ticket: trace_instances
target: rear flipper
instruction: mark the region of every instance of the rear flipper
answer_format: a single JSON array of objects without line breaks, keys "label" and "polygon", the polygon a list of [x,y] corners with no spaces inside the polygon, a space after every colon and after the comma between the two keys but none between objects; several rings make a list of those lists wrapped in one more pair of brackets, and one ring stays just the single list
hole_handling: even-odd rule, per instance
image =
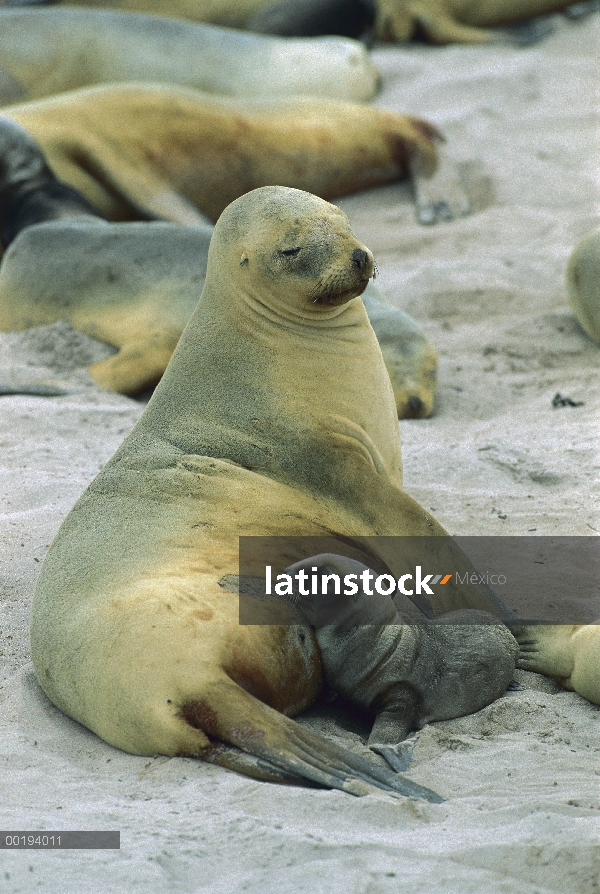
[{"label": "rear flipper", "polygon": [[207,753],[207,760],[245,772],[251,769],[251,775],[267,779],[272,765],[284,774],[273,781],[307,780],[322,787],[338,789],[356,795],[364,795],[379,790],[440,804],[443,799],[434,792],[371,762],[308,731],[298,724],[256,699],[232,681],[228,680],[211,684],[209,697],[189,702],[182,710],[182,715],[189,725],[220,741],[236,746],[252,758],[249,762],[227,748]]},{"label": "rear flipper", "polygon": [[600,621],[592,624],[574,625],[555,625],[537,624],[523,625],[512,628],[519,647],[519,653],[517,666],[522,669],[544,674],[556,678],[566,688],[574,691],[596,705],[600,705],[600,663],[598,659],[600,652]]},{"label": "rear flipper", "polygon": [[286,784],[308,787],[320,788],[321,786],[295,774],[288,773],[266,760],[247,753],[234,746],[219,742],[214,742],[207,751],[203,752],[202,759],[206,762],[231,770],[258,780]]},{"label": "rear flipper", "polygon": [[408,770],[412,759],[412,752],[418,740],[417,734],[395,744],[374,744],[369,746],[373,751],[379,753],[387,762],[394,771],[398,773],[403,773]]}]

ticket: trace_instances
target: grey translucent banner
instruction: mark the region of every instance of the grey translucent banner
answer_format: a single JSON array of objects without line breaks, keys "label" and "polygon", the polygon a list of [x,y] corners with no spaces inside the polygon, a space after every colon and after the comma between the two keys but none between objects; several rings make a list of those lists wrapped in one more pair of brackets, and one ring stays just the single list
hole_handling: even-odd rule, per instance
[{"label": "grey translucent banner", "polygon": [[52,831],[40,830],[28,831],[18,830],[16,831],[0,831],[0,849],[14,850],[23,849],[31,850],[36,849],[50,850],[65,849],[120,849],[120,831],[86,831],[72,830]]},{"label": "grey translucent banner", "polygon": [[[223,588],[239,593],[239,619],[241,624],[371,624],[420,622],[454,611],[467,609],[484,610],[508,621],[561,624],[600,623],[600,537],[438,537],[241,537],[239,543],[239,576],[228,575],[219,582]],[[466,614],[455,623],[477,623],[477,617]],[[402,619],[389,620],[397,610]]]}]

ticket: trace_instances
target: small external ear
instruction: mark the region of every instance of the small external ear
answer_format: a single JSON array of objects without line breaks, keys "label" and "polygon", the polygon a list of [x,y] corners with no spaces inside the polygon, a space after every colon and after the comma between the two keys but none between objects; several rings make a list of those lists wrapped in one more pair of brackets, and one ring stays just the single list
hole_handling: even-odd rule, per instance
[{"label": "small external ear", "polygon": [[243,266],[247,264],[248,262],[248,258],[246,254],[245,253],[241,255],[240,266]]}]

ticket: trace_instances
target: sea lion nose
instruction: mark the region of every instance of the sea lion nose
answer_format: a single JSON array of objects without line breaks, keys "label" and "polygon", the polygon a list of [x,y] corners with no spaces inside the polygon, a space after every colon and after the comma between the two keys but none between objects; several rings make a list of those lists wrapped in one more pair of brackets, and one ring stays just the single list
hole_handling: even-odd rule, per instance
[{"label": "sea lion nose", "polygon": [[360,270],[364,269],[367,263],[368,257],[367,252],[361,249],[355,249],[353,252],[352,257],[354,265]]}]

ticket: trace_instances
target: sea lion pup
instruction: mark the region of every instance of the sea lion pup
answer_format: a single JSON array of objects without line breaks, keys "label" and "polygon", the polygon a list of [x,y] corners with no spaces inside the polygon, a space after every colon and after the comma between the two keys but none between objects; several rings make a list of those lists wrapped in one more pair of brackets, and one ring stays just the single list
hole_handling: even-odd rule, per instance
[{"label": "sea lion pup", "polygon": [[114,85],[90,88],[3,110],[3,114],[22,125],[41,147],[57,177],[75,187],[108,219],[115,221],[155,217],[193,225],[216,219],[228,204],[243,193],[264,185],[279,184],[311,191],[327,199],[395,181],[408,174],[414,183],[418,218],[426,222],[463,213],[469,208],[464,195],[448,181],[443,163],[438,164],[438,132],[434,126],[417,119],[369,107],[316,99],[297,99],[293,102],[248,100],[242,104],[208,96],[186,88],[151,85]]},{"label": "sea lion pup", "polygon": [[[40,685],[55,705],[113,745],[137,754],[194,755],[268,779],[301,779],[356,792],[370,784],[407,793],[406,781],[363,761],[298,728],[287,717],[307,708],[320,690],[321,674],[317,643],[308,627],[239,624],[239,596],[220,584],[237,574],[240,535],[340,535],[362,552],[362,537],[376,539],[370,554],[396,572],[396,556],[377,534],[429,536],[444,559],[462,571],[464,564],[439,524],[401,489],[400,446],[394,400],[381,353],[359,297],[374,270],[373,256],[352,234],[345,214],[317,197],[293,189],[270,187],[248,193],[228,207],[217,223],[210,246],[205,287],[166,372],[138,423],[68,516],[46,556],[34,596],[31,619],[32,655]],[[464,595],[455,588],[433,600],[435,611],[448,600],[456,608],[478,608],[503,616],[504,608],[483,586]],[[243,759],[224,746],[212,747],[212,740],[242,749]]]},{"label": "sea lion pup", "polygon": [[455,611],[442,614],[433,621],[410,619],[399,614],[391,598],[373,590],[369,596],[358,584],[353,595],[349,589],[335,593],[332,578],[321,584],[324,577],[335,574],[342,582],[346,574],[354,574],[357,580],[369,567],[347,557],[324,554],[301,561],[285,570],[292,576],[302,569],[317,575],[319,593],[294,591],[292,603],[303,619],[314,627],[327,684],[347,700],[376,716],[367,745],[382,754],[395,770],[403,768],[403,741],[409,733],[432,721],[453,719],[480,710],[503,694],[512,678],[518,651],[517,643],[508,628],[490,613],[478,611]]},{"label": "sea lion pup", "polygon": [[36,99],[95,84],[111,82],[155,82],[180,85],[220,95],[275,98],[301,95],[360,102],[372,99],[378,88],[380,74],[361,43],[339,37],[293,40],[247,33],[230,29],[138,14],[95,9],[57,8],[8,10],[0,7],[0,104]]},{"label": "sea lion pup", "polygon": [[527,670],[557,678],[559,683],[567,689],[574,691],[596,705],[600,705],[600,618],[596,623],[581,625],[557,625],[535,624],[514,627],[514,634],[519,646],[518,667]]},{"label": "sea lion pup", "polygon": [[362,40],[370,40],[372,36],[376,11],[374,0],[281,0],[263,7],[248,21],[247,30],[261,33],[285,36],[312,37],[319,35],[341,35]]},{"label": "sea lion pup", "polygon": [[582,239],[575,248],[568,262],[566,274],[566,285],[569,302],[574,314],[583,329],[591,338],[600,343],[600,229],[597,229]]}]

